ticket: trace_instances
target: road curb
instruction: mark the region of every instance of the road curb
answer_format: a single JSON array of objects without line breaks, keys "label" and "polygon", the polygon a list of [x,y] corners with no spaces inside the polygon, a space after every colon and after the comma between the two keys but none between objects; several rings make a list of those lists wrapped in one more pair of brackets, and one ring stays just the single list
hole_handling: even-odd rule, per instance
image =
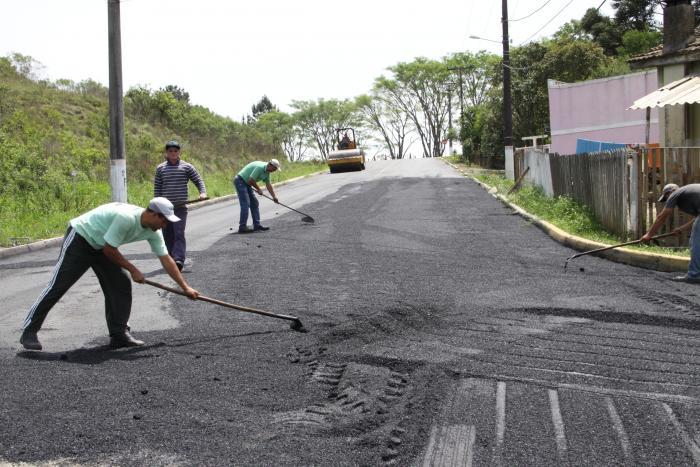
[{"label": "road curb", "polygon": [[[488,185],[475,178],[450,162],[443,159],[443,161],[452,167],[465,177],[470,179],[486,190],[503,204],[512,209],[522,217],[528,220],[556,241],[564,245],[579,251],[585,251],[612,246],[604,243],[597,242],[573,235],[541,219],[509,201],[503,196],[497,193],[495,188]],[[663,272],[687,272],[690,258],[679,257],[670,255],[637,251],[625,248],[618,248],[598,253],[597,255],[616,262]]]},{"label": "road curb", "polygon": [[[0,259],[2,259],[60,245],[64,237],[61,236],[30,243],[13,247],[4,248],[0,248]],[[190,205],[187,209],[190,211],[214,204],[223,202],[237,200],[237,194],[231,194],[213,198]],[[272,184],[273,187],[281,186],[301,179],[318,175],[327,172],[324,170],[297,177]]]}]

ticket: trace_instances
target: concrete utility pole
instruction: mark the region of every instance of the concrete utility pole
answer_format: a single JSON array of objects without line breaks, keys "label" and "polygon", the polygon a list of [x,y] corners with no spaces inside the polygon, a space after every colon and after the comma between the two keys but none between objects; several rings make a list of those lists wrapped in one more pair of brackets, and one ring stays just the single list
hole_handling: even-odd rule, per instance
[{"label": "concrete utility pole", "polygon": [[512,114],[511,91],[511,78],[509,52],[508,19],[507,4],[507,0],[502,0],[502,11],[503,51],[503,85],[504,107],[504,146],[512,148]]},{"label": "concrete utility pole", "polygon": [[122,73],[121,51],[120,16],[120,0],[108,0],[108,30],[109,62],[109,116],[110,138],[110,183],[112,195],[112,201],[121,202],[127,202],[126,162],[124,132],[124,119]]}]

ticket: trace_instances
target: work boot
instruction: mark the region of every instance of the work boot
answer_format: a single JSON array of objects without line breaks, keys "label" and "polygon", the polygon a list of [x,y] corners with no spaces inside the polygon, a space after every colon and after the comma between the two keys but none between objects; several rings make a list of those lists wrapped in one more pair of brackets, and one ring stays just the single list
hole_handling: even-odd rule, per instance
[{"label": "work boot", "polygon": [[254,230],[246,226],[242,226],[244,227],[239,227],[238,232],[240,234],[245,234],[254,232]]},{"label": "work boot", "polygon": [[20,342],[25,349],[32,350],[42,350],[42,345],[38,339],[37,332],[32,331],[28,330],[24,330],[20,338]]},{"label": "work boot", "polygon": [[127,330],[123,334],[113,335],[110,337],[110,341],[109,346],[112,348],[133,347],[144,346],[145,342],[134,338]]},{"label": "work boot", "polygon": [[689,277],[688,275],[685,275],[681,276],[677,276],[672,278],[671,280],[675,282],[682,282],[696,284],[700,284],[700,277],[698,278]]},{"label": "work boot", "polygon": [[270,230],[270,228],[259,224],[260,225],[255,225],[253,230],[256,231],[266,231]]}]

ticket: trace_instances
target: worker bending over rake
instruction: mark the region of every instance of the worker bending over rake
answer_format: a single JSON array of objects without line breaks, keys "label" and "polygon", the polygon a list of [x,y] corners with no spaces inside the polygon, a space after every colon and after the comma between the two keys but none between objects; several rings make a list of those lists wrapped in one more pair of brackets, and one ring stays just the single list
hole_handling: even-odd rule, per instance
[{"label": "worker bending over rake", "polygon": [[142,346],[144,342],[131,336],[128,324],[132,301],[131,281],[123,269],[129,272],[133,281],[143,283],[145,279],[143,273],[124,257],[118,249],[122,245],[142,240],[146,240],[166,271],[189,298],[196,299],[200,293],[187,284],[174,261],[168,254],[161,230],[169,223],[181,220],[174,214],[173,204],[164,197],[152,198],[147,209],[124,203],[111,203],[100,206],[70,221],[53,274],[49,283],[31,308],[24,322],[20,342],[26,349],[41,350],[42,346],[37,335],[49,311],[73,284],[90,268],[95,272],[105,297],[105,314],[110,337],[110,348]]}]

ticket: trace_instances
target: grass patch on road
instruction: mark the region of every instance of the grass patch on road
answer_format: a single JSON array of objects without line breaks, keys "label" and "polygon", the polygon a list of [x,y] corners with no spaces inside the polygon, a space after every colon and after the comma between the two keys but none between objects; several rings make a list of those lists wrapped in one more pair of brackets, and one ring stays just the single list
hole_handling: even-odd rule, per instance
[{"label": "grass patch on road", "polygon": [[[99,205],[110,202],[111,198],[111,190],[108,182],[77,181],[59,192],[44,193],[40,196],[29,195],[25,193],[14,193],[0,196],[0,247],[9,247],[64,235],[69,220]],[[318,172],[327,169],[325,162],[318,161],[283,163],[282,170],[272,174],[271,181],[275,183]],[[213,198],[235,193],[232,182],[233,176],[241,167],[229,172],[202,173],[209,197]],[[145,206],[153,195],[153,183],[149,182],[130,182],[127,189],[128,203]],[[195,199],[198,195],[196,188],[190,183],[190,199]]]},{"label": "grass patch on road", "polygon": [[[597,220],[589,208],[568,197],[549,197],[539,188],[525,185],[510,195],[506,195],[513,186],[515,181],[506,179],[503,175],[492,171],[486,171],[475,166],[469,166],[461,162],[455,157],[444,158],[456,165],[468,175],[497,190],[498,194],[506,198],[509,202],[571,234],[590,240],[610,245],[630,241],[607,231]],[[668,248],[650,245],[634,245],[626,247],[647,252],[689,257],[689,248]]]}]

